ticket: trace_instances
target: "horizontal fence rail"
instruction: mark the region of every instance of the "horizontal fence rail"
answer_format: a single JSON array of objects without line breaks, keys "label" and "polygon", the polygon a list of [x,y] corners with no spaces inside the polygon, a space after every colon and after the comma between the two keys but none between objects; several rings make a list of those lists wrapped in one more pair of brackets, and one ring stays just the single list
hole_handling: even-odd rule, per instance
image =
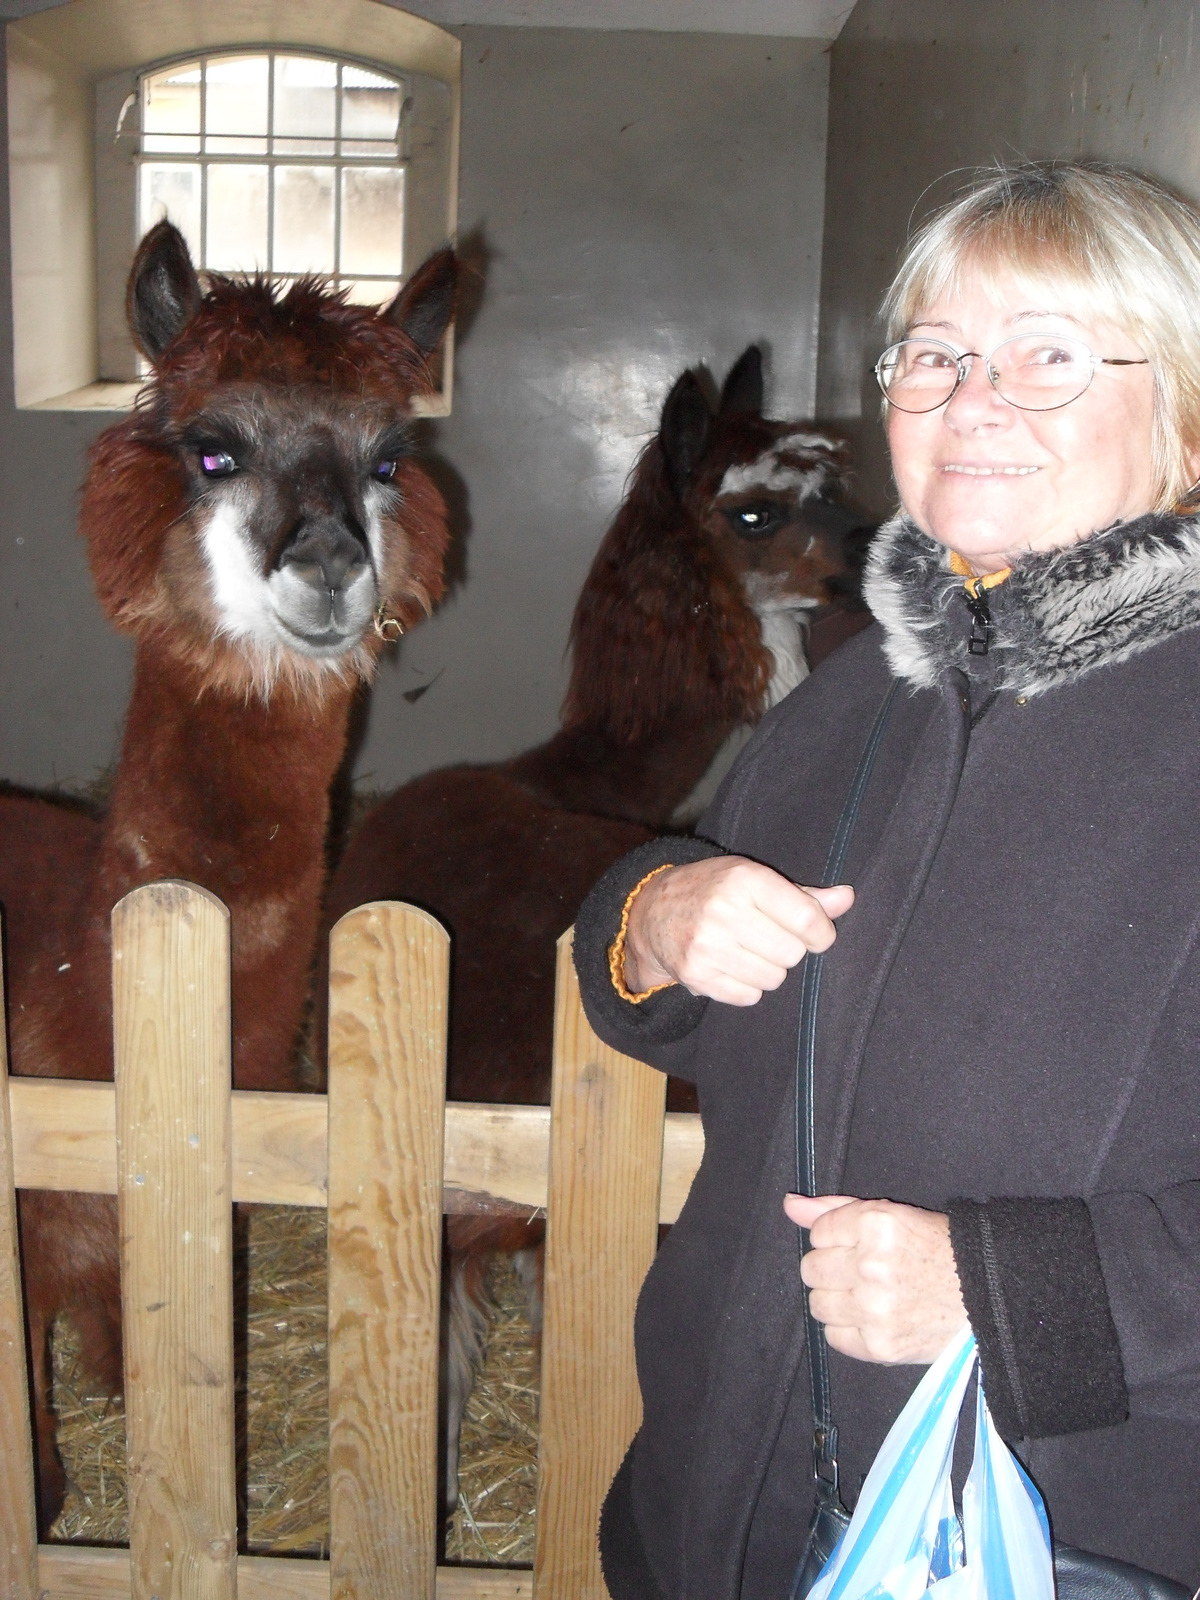
[{"label": "horizontal fence rail", "polygon": [[[43,1545],[38,1548],[38,1577],[37,1600],[131,1600],[130,1556],[127,1550],[64,1545]],[[238,1556],[237,1563],[237,1600],[331,1600],[330,1562],[302,1558]],[[533,1600],[533,1573],[499,1568],[439,1568],[436,1577],[436,1600]]]},{"label": "horizontal fence rail", "polygon": [[[115,1090],[111,1083],[29,1078],[9,1078],[16,1187],[116,1194]],[[446,1102],[443,1210],[446,1214],[482,1211],[525,1215],[546,1206],[550,1139],[550,1107]],[[325,1095],[232,1091],[234,1201],[323,1208],[327,1205],[328,1115]],[[688,1113],[666,1113],[659,1222],[676,1222],[703,1154],[703,1135],[698,1115]]]}]

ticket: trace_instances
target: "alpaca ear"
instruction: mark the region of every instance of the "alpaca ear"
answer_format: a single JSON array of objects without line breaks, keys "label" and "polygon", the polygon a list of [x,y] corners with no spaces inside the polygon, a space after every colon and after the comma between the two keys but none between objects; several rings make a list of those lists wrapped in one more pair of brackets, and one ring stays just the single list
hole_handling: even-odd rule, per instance
[{"label": "alpaca ear", "polygon": [[761,348],[756,344],[750,344],[730,370],[720,391],[719,415],[750,413],[761,415],[763,402],[763,361]]},{"label": "alpaca ear", "polygon": [[202,292],[184,237],[173,224],[164,220],[149,231],[142,241],[134,258],[127,289],[127,313],[129,325],[139,350],[154,364],[194,317],[202,302]]},{"label": "alpaca ear", "polygon": [[454,249],[447,246],[434,253],[419,267],[383,315],[405,333],[423,356],[429,356],[435,351],[445,334],[454,312],[459,265]]},{"label": "alpaca ear", "polygon": [[704,451],[713,419],[709,403],[694,373],[687,370],[675,383],[664,405],[659,436],[670,480],[678,495],[684,493]]}]

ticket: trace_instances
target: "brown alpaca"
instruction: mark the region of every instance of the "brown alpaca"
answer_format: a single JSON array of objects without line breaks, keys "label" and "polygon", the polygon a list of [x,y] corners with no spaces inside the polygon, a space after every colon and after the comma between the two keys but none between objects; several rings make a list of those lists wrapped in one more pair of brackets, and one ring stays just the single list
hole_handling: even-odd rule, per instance
[{"label": "brown alpaca", "polygon": [[[573,660],[561,729],[549,742],[500,766],[439,770],[407,784],[366,815],[330,884],[328,919],[374,897],[414,901],[435,912],[453,934],[449,1097],[469,1101],[545,1104],[549,1098],[556,937],[571,924],[588,889],[613,861],[655,833],[693,820],[753,723],[809,671],[803,650],[814,613],[830,644],[869,620],[856,596],[866,529],[839,503],[844,457],[838,442],[797,425],[763,419],[760,353],[752,346],[729,374],[715,415],[695,374],[684,373],[665,402],[660,431],[643,452],[624,503],[602,543],[577,604],[572,631]],[[483,1271],[489,1253],[513,1252],[529,1283],[534,1324],[539,1313],[541,1225],[457,1215],[449,1219],[450,1299],[446,1434],[448,1502],[455,1500],[458,1425],[474,1379],[485,1327]],[[671,1109],[695,1109],[691,1086],[671,1084]]]},{"label": "brown alpaca", "polygon": [[[308,999],[324,880],[330,785],[344,757],[352,702],[384,648],[373,618],[415,622],[441,593],[446,527],[441,497],[411,454],[410,399],[431,387],[428,364],[452,313],[456,266],[450,250],[431,258],[386,311],[350,306],[309,280],[277,299],[269,284],[215,278],[203,293],[180,235],[164,222],[140,246],[129,282],[130,324],[155,373],[147,401],[96,441],[84,487],[80,519],[99,598],[109,618],[137,641],[134,683],[112,797],[101,822],[27,795],[0,796],[0,894],[6,914],[13,1069],[20,1074],[111,1079],[110,910],[134,886],[165,877],[191,879],[222,897],[232,913],[234,1080],[239,1088],[290,1088],[296,1039]],[[26,1192],[21,1211],[43,1529],[56,1517],[64,1492],[49,1395],[49,1331],[63,1310],[81,1326],[85,1356],[112,1393],[121,1389],[116,1203],[95,1197]]]}]

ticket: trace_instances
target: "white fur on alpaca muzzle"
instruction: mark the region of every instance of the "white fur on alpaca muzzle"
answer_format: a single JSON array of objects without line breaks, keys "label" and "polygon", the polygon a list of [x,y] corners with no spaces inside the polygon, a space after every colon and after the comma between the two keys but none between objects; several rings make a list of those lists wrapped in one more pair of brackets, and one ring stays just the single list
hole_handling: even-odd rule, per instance
[{"label": "white fur on alpaca muzzle", "polygon": [[[264,577],[259,549],[238,507],[219,505],[203,530],[202,543],[211,578],[213,600],[220,617],[221,633],[269,651],[281,648],[311,657],[333,659],[358,646],[371,623],[379,597],[373,568],[365,550],[358,561],[302,560],[286,560]],[[331,588],[329,578],[338,580]]]}]

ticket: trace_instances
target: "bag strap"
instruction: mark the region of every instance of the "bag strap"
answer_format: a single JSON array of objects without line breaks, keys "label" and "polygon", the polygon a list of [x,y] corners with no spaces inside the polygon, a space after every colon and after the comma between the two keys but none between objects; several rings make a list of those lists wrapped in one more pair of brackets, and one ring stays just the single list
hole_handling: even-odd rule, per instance
[{"label": "bag strap", "polygon": [[[810,952],[805,959],[801,993],[796,1066],[795,1129],[797,1192],[810,1196],[816,1195],[815,1118],[815,1055],[817,1012],[824,955]],[[814,1473],[820,1498],[838,1504],[837,1430],[832,1418],[827,1346],[823,1325],[812,1316],[805,1290],[805,1333],[812,1400]],[[840,881],[857,816],[880,747],[891,708],[900,684],[898,679],[893,681],[879,710],[859,760],[849,792],[837,824],[820,886],[830,888]],[[800,1230],[800,1256],[808,1249],[808,1230]]]}]

